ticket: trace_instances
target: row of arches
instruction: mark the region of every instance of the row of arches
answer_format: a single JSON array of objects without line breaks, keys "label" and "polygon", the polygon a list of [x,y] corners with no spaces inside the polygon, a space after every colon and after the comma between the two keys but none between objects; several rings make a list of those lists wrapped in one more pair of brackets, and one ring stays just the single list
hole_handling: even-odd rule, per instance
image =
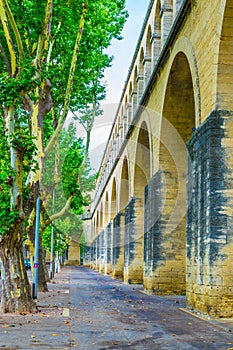
[{"label": "row of arches", "polygon": [[[167,277],[167,272],[171,263],[176,267],[176,276],[179,270],[180,282],[174,283],[175,277],[170,277],[170,283],[164,289],[171,289],[173,284],[175,289],[183,292],[185,288],[185,269],[186,245],[185,231],[186,221],[185,217],[186,207],[186,148],[185,144],[191,137],[195,123],[195,103],[193,81],[188,60],[183,52],[178,52],[171,67],[164,99],[163,112],[161,116],[159,132],[153,128],[154,114],[144,110],[139,126],[135,128],[136,140],[129,141],[124,153],[118,161],[118,165],[95,211],[93,220],[94,262],[93,267],[117,277],[122,277],[127,282],[143,282],[147,289],[161,289],[154,281],[151,285],[151,277],[154,273],[155,266],[151,262],[157,260],[153,258],[157,254],[163,262],[163,269],[159,267],[161,276]],[[151,240],[152,232],[160,230],[160,235]],[[159,192],[155,201],[155,192]]]},{"label": "row of arches", "polygon": [[140,101],[148,83],[154,68],[157,62],[163,47],[169,34],[172,24],[182,4],[183,0],[156,0],[148,13],[147,25],[142,29],[143,35],[140,42],[137,54],[131,66],[129,75],[125,86],[124,91],[111,134],[106,153],[104,168],[102,178],[99,184],[99,190],[101,191],[114,163],[114,161],[124,140],[139,105],[140,105]]},{"label": "row of arches", "polygon": [[[97,196],[97,200],[94,205],[92,235],[90,242],[90,264],[94,268],[116,277],[123,278],[126,283],[143,283],[145,289],[156,294],[186,293],[187,305],[192,309],[203,312],[215,317],[233,317],[233,307],[226,302],[232,293],[232,227],[233,223],[232,202],[233,198],[232,183],[233,176],[232,163],[232,95],[233,91],[232,76],[233,36],[232,32],[233,8],[229,0],[215,0],[212,5],[214,9],[224,9],[223,18],[216,20],[216,24],[207,34],[206,38],[203,32],[204,44],[212,39],[212,32],[217,33],[213,40],[216,45],[212,51],[200,54],[199,42],[195,43],[185,35],[181,35],[172,46],[172,51],[162,73],[162,84],[155,82],[154,92],[148,100],[148,106],[156,105],[158,113],[154,113],[147,109],[142,110],[122,153],[115,158],[115,166],[108,180]],[[210,5],[202,3],[206,11],[210,11]],[[159,96],[161,104],[157,103],[155,96]],[[199,26],[196,30],[199,36]]]}]

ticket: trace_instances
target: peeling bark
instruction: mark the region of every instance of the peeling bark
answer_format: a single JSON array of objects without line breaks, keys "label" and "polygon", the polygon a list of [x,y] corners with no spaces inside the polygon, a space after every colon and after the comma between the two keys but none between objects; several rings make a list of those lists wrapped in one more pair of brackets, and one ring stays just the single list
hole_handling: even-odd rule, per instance
[{"label": "peeling bark", "polygon": [[48,292],[47,282],[46,279],[46,275],[45,271],[46,267],[44,263],[44,252],[42,246],[42,239],[40,235],[39,248],[39,260],[38,277],[38,291],[43,292]]},{"label": "peeling bark", "polygon": [[23,256],[22,241],[20,238],[20,234],[13,234],[13,233],[2,240],[0,244],[0,256],[2,264],[2,277],[1,275],[2,283],[1,310],[2,313],[13,313],[36,312],[36,306],[32,298],[31,292],[31,288],[24,263]]}]

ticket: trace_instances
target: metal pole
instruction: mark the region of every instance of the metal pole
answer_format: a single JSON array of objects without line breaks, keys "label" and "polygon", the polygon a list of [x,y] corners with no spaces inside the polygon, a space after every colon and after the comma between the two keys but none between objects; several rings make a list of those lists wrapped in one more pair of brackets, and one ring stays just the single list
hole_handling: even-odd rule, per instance
[{"label": "metal pole", "polygon": [[40,218],[40,196],[38,196],[36,204],[36,216],[35,235],[35,242],[34,261],[34,272],[32,290],[32,295],[33,299],[36,299],[37,297],[38,276],[38,271],[39,261],[38,263],[39,255],[39,236]]},{"label": "metal pole", "polygon": [[51,245],[50,260],[50,280],[52,280],[53,276],[53,272],[54,256],[54,222],[52,222],[51,237]]}]

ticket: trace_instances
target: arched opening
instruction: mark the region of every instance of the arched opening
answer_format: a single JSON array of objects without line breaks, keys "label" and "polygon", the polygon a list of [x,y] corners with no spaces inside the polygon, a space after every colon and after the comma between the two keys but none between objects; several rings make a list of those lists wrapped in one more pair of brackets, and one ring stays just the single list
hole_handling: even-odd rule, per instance
[{"label": "arched opening", "polygon": [[137,94],[138,98],[137,101],[137,105],[139,105],[141,97],[142,97],[144,89],[144,55],[144,51],[142,47],[140,55],[139,70],[137,77],[136,76],[137,82],[137,86],[138,86],[137,90]]},{"label": "arched opening", "polygon": [[153,245],[156,247],[154,259],[154,270],[160,275],[162,280],[166,279],[166,283],[161,284],[159,279],[154,289],[164,293],[185,293],[186,289],[186,143],[191,137],[195,123],[195,111],[193,83],[190,69],[188,61],[184,54],[180,51],[175,58],[169,75],[163,109],[161,129],[161,137],[159,157],[159,162],[161,174],[161,188],[160,193],[162,205],[162,210],[160,218],[157,224],[156,240]]},{"label": "arched opening", "polygon": [[133,93],[132,82],[130,82],[129,91],[129,102],[127,110],[128,124],[129,126],[133,118],[132,110],[133,100]]},{"label": "arched opening", "polygon": [[104,223],[104,227],[106,227],[110,220],[109,213],[110,215],[109,208],[109,201],[108,192],[106,192],[105,199],[105,208]]},{"label": "arched opening", "polygon": [[97,261],[97,268],[99,264],[99,270],[103,272],[104,270],[105,252],[105,244],[104,229],[103,224],[104,226],[104,216],[103,203],[101,203],[100,210],[100,229],[98,238],[98,242],[99,258]]},{"label": "arched opening", "polygon": [[146,46],[146,57],[151,57],[151,34],[152,36],[151,26],[149,26],[148,29],[147,33]]},{"label": "arched opening", "polygon": [[114,177],[112,186],[111,199],[111,206],[110,219],[113,220],[116,214],[117,207],[116,206],[116,182]]},{"label": "arched opening", "polygon": [[161,2],[162,1],[158,0],[156,6],[155,17],[155,21],[154,30],[157,35],[161,36],[161,18],[160,14],[161,12]]},{"label": "arched opening", "polygon": [[92,235],[91,252],[91,260],[90,264],[91,268],[95,269],[96,257],[95,243],[96,231],[96,213],[94,216],[92,229],[93,229]]},{"label": "arched opening", "polygon": [[173,0],[165,0],[160,12],[161,20],[161,28],[162,26],[161,36],[162,46],[164,45],[168,36],[172,25],[173,19]]},{"label": "arched opening", "polygon": [[99,212],[100,216],[100,225],[99,230],[101,231],[103,228],[103,215],[104,217],[103,209],[103,205],[101,202],[100,210],[100,214]]},{"label": "arched opening", "polygon": [[96,238],[99,232],[99,211],[97,211],[96,216]]},{"label": "arched opening", "polygon": [[94,239],[96,235],[96,217],[94,217],[93,224],[93,231],[92,238]]},{"label": "arched opening", "polygon": [[150,177],[150,151],[149,136],[147,126],[145,122],[143,122],[141,126],[138,138],[136,156],[135,166],[134,183],[134,193],[135,197],[140,198],[144,198],[144,190],[147,183]]},{"label": "arched opening", "polygon": [[126,157],[123,162],[121,177],[120,190],[120,211],[124,211],[125,208],[129,201],[129,180],[128,167],[128,163]]},{"label": "arched opening", "polygon": [[161,0],[157,1],[155,13],[154,26],[154,31],[151,38],[152,46],[152,54],[153,66],[155,66],[158,60],[161,50],[161,19],[160,15],[161,7]]},{"label": "arched opening", "polygon": [[95,269],[99,269],[99,258],[100,254],[99,253],[99,239],[100,223],[100,213],[98,210],[96,213],[96,235],[94,243],[94,260],[95,262],[94,267]]},{"label": "arched opening", "polygon": [[108,192],[106,192],[105,199],[105,225],[104,240],[105,244],[104,263],[104,273],[106,274],[110,274],[112,271],[112,226],[112,222],[111,224],[110,219],[109,200],[109,196]]},{"label": "arched opening", "polygon": [[138,101],[138,69],[139,68],[135,67],[134,74],[133,83],[132,100],[133,104],[132,109],[132,115],[134,118],[135,113],[137,109]]},{"label": "arched opening", "polygon": [[151,66],[152,54],[151,43],[151,39],[152,35],[151,26],[149,26],[148,29],[147,33],[146,46],[146,53],[144,59],[144,85],[146,86],[147,83],[151,75]]},{"label": "arched opening", "polygon": [[140,57],[139,68],[139,75],[143,76],[144,72],[143,62],[144,58],[144,51],[142,47],[141,49]]},{"label": "arched opening", "polygon": [[226,3],[223,22],[219,51],[218,70],[217,93],[217,103],[219,108],[229,110],[233,110],[233,101],[232,97],[233,93],[233,64],[232,66],[233,58],[233,32],[232,28],[233,16],[233,11],[232,2],[228,0]]},{"label": "arched opening", "polygon": [[128,101],[128,95],[126,95],[125,98],[124,110],[123,121],[123,134],[125,139],[126,133],[127,135],[128,125],[128,110],[129,106]]},{"label": "arched opening", "polygon": [[148,129],[146,124],[144,121],[140,128],[137,141],[134,174],[134,196],[130,201],[126,209],[125,216],[125,268],[124,281],[131,283],[142,283],[143,279],[144,244],[144,199],[145,187],[147,184],[150,177],[150,145]]}]

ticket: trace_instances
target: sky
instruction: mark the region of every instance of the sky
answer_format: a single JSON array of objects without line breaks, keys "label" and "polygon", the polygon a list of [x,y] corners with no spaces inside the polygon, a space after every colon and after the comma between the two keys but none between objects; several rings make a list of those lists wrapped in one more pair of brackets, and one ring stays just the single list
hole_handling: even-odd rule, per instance
[{"label": "sky", "polygon": [[109,54],[114,56],[112,67],[108,68],[106,71],[105,77],[107,84],[107,97],[105,101],[107,103],[115,103],[119,102],[123,88],[128,72],[128,70],[132,61],[133,57],[141,30],[142,26],[149,4],[150,0],[126,0],[126,7],[129,13],[129,16],[122,32],[123,40],[113,40],[112,45],[109,47],[108,52]]},{"label": "sky", "polygon": [[99,166],[102,158],[106,143],[110,133],[118,104],[119,104],[121,96],[128,73],[131,64],[143,23],[150,1],[151,0],[126,0],[126,7],[129,13],[129,16],[122,32],[123,40],[113,40],[111,45],[107,51],[110,55],[114,57],[111,67],[106,70],[105,75],[105,79],[107,87],[107,93],[106,98],[103,102],[102,107],[104,111],[104,115],[98,118],[93,129],[91,137],[90,152],[91,165],[95,170],[99,170]]}]

